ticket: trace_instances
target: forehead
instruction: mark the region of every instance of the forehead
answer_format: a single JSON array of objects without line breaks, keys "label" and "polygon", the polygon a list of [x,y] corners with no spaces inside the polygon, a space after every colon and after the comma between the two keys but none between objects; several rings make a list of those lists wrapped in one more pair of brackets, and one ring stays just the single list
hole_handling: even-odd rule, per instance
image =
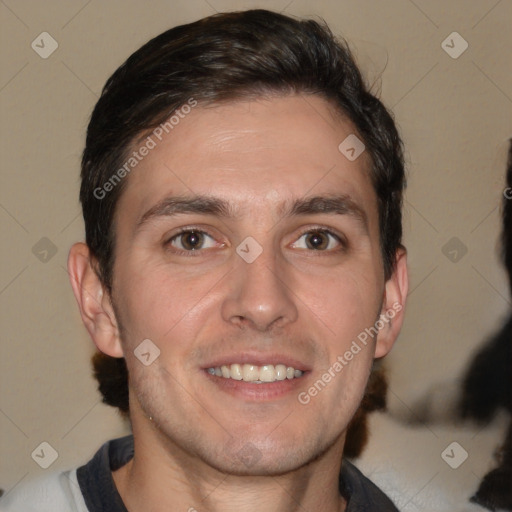
[{"label": "forehead", "polygon": [[[186,195],[212,195],[230,202],[234,211],[241,215],[272,204],[276,214],[282,212],[292,200],[310,195],[344,194],[365,208],[369,217],[376,213],[376,199],[368,173],[369,159],[364,151],[354,162],[347,159],[338,147],[342,141],[356,133],[352,123],[338,114],[330,103],[320,97],[295,95],[244,101],[229,102],[204,106],[200,104],[167,125],[167,129],[151,133],[152,148],[129,174],[126,186],[117,209],[117,214],[129,215],[135,223],[149,209],[167,196]],[[131,150],[136,150],[147,141],[145,135]]]}]

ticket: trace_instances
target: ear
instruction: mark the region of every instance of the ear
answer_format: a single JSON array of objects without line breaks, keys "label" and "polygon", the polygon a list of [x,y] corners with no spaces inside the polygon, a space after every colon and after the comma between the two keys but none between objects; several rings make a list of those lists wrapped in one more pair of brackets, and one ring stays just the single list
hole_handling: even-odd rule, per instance
[{"label": "ear", "polygon": [[385,284],[385,288],[380,319],[384,326],[379,331],[377,338],[375,353],[375,358],[379,358],[384,356],[389,353],[401,329],[403,322],[405,308],[405,304],[408,291],[408,283],[407,254],[405,248],[400,248],[396,253],[395,267],[393,273]]},{"label": "ear", "polygon": [[68,258],[68,272],[75,297],[77,301],[83,322],[96,346],[102,352],[113,357],[124,357],[117,322],[109,294],[100,280],[94,268],[95,261],[87,245],[83,243],[76,243],[71,248]]}]

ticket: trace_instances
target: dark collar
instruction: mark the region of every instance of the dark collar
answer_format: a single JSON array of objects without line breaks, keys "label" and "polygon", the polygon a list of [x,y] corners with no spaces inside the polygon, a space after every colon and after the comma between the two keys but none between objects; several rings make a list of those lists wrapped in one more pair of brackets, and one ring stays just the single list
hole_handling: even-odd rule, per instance
[{"label": "dark collar", "polygon": [[[134,453],[133,434],[104,443],[88,463],[77,469],[77,478],[87,507],[90,512],[128,512],[117,490],[111,472],[120,468],[133,458]],[[398,512],[398,510],[383,492],[348,461],[344,459],[339,479],[339,487],[341,495],[347,500],[347,507],[346,512]]]}]

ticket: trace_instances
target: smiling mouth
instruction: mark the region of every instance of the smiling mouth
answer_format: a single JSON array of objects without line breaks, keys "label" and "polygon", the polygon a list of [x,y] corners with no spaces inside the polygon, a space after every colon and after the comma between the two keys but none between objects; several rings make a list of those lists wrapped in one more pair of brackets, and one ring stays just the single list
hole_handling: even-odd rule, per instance
[{"label": "smiling mouth", "polygon": [[272,365],[272,364],[260,366],[249,364],[236,364],[224,365],[217,367],[211,367],[206,370],[209,374],[222,378],[259,384],[270,383],[278,381],[291,380],[302,377],[305,372],[283,364]]}]

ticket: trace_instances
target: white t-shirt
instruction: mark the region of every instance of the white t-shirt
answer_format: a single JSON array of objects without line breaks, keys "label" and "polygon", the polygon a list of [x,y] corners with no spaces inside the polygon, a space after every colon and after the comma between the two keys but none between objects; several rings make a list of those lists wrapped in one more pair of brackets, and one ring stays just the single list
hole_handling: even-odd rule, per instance
[{"label": "white t-shirt", "polygon": [[0,499],[0,512],[89,512],[85,502],[77,480],[76,469],[41,477],[25,484],[21,484],[10,491]]}]

